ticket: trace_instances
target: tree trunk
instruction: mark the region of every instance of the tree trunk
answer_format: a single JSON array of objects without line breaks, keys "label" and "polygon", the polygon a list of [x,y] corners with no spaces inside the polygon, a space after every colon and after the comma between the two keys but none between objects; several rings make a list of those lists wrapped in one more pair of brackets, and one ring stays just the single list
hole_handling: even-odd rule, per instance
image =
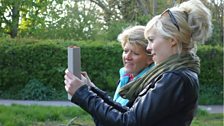
[{"label": "tree trunk", "polygon": [[223,4],[223,0],[221,0],[220,3],[221,3],[220,7],[221,15],[221,23],[220,24],[222,25],[221,30],[221,34],[220,32],[221,36],[221,42],[224,43],[224,25],[223,27],[224,23],[223,20],[224,16],[223,18],[224,14],[224,9]]},{"label": "tree trunk", "polygon": [[144,6],[143,2],[141,0],[137,0],[137,5],[139,9],[141,9],[144,15],[149,15],[149,13],[148,8]]},{"label": "tree trunk", "polygon": [[11,38],[15,38],[16,37],[18,32],[19,18],[20,17],[19,14],[19,5],[20,4],[16,3],[15,4],[12,8],[12,21],[10,29],[10,34]]},{"label": "tree trunk", "polygon": [[157,0],[153,0],[153,16],[157,15]]}]

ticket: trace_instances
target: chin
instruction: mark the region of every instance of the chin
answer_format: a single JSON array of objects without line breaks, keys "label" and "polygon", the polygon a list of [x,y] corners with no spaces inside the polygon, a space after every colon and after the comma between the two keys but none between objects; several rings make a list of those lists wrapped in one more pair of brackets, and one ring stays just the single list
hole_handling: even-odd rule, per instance
[{"label": "chin", "polygon": [[126,73],[131,73],[131,71],[127,70],[126,69]]},{"label": "chin", "polygon": [[132,73],[132,71],[128,69],[126,69],[126,73]]}]

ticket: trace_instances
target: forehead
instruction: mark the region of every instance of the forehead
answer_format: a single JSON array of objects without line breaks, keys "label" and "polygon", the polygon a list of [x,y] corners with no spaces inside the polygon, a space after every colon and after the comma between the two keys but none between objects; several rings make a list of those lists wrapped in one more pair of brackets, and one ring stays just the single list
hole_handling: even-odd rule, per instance
[{"label": "forehead", "polygon": [[144,47],[142,45],[135,43],[131,43],[129,42],[125,44],[124,49],[128,49],[137,50],[141,50],[145,51]]},{"label": "forehead", "polygon": [[159,35],[156,28],[151,28],[153,29],[148,30],[145,35],[146,38],[148,39],[150,37],[158,36]]}]

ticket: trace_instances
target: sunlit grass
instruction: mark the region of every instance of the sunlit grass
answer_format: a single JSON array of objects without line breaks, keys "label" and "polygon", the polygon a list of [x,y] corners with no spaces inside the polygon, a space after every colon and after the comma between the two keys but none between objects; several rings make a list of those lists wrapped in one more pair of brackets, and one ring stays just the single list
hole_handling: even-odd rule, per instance
[{"label": "sunlit grass", "polygon": [[196,117],[194,119],[192,123],[192,126],[223,126],[224,124],[224,114],[210,114],[205,111],[199,110]]},{"label": "sunlit grass", "polygon": [[50,107],[44,106],[26,106],[18,105],[6,106],[0,105],[0,126],[64,126],[68,124],[71,119],[75,119],[76,124],[77,123],[82,122],[86,125],[93,125],[92,119],[91,118],[87,113],[78,107],[56,107],[48,106]]},{"label": "sunlit grass", "polygon": [[[0,126],[68,126],[68,124],[70,124],[69,126],[94,126],[94,124],[92,118],[84,111],[78,107],[63,107],[41,106],[30,106],[16,105],[8,106],[0,105]],[[194,119],[191,126],[223,126],[223,114],[210,114],[205,111],[199,110],[196,117]]]}]

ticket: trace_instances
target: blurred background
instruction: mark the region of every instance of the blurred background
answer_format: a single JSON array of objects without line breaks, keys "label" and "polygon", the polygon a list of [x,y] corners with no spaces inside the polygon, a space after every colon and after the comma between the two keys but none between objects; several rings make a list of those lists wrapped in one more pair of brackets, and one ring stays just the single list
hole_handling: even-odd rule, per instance
[{"label": "blurred background", "polygon": [[[185,0],[0,0],[0,98],[3,99],[60,100],[67,100],[67,95],[64,90],[63,83],[64,70],[67,68],[67,46],[72,45],[76,45],[81,47],[81,57],[82,69],[88,72],[90,77],[95,84],[101,88],[109,92],[112,96],[118,80],[118,69],[122,66],[121,57],[122,49],[116,39],[118,34],[126,27],[136,25],[146,25],[149,20],[154,16],[161,13],[166,9],[184,1]],[[202,0],[207,7],[212,11],[213,33],[212,37],[202,45],[198,45],[198,54],[201,59],[201,70],[200,81],[201,85],[200,96],[200,104],[223,104],[223,98],[223,28],[223,9],[224,5],[223,0]]]}]

